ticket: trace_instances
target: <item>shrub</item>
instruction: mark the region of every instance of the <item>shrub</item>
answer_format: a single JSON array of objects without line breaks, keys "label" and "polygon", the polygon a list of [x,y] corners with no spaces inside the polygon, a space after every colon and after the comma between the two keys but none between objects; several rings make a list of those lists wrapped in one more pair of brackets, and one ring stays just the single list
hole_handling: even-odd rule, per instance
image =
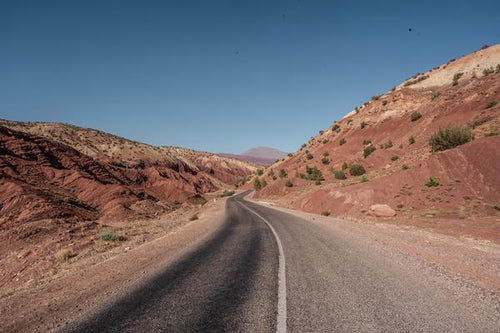
[{"label": "shrub", "polygon": [[383,145],[385,149],[387,149],[393,147],[393,144],[391,140],[388,140],[388,141],[383,144],[385,145]]},{"label": "shrub", "polygon": [[437,91],[436,91],[434,92],[433,92],[431,96],[431,100],[433,100],[437,98],[441,95],[441,92]]},{"label": "shrub", "polygon": [[344,138],[343,138],[339,141],[339,145],[341,146],[345,144],[346,143],[346,139]]},{"label": "shrub", "polygon": [[373,101],[378,100],[380,97],[380,95],[375,95],[377,96],[372,96],[371,99]]},{"label": "shrub", "polygon": [[330,161],[327,157],[323,157],[321,160],[322,163],[326,165],[327,165],[331,162]]},{"label": "shrub", "polygon": [[100,235],[100,239],[104,241],[124,241],[128,239],[126,237],[122,235],[118,235],[118,234],[112,231],[108,231],[106,232],[105,232]]},{"label": "shrub", "polygon": [[293,153],[288,153],[287,155],[288,157],[292,157],[293,155]]},{"label": "shrub", "polygon": [[486,109],[492,108],[492,107],[496,106],[499,102],[498,100],[493,100],[491,101],[487,104]]},{"label": "shrub", "polygon": [[388,102],[387,100],[383,100],[382,103],[383,106],[385,106],[389,103]]},{"label": "shrub", "polygon": [[422,116],[422,114],[418,112],[413,112],[411,115],[410,119],[412,120],[410,121],[415,121],[421,118]]},{"label": "shrub", "polygon": [[399,157],[397,156],[392,156],[391,159],[391,161],[395,161],[399,159]]},{"label": "shrub", "polygon": [[436,178],[432,177],[431,176],[425,185],[428,187],[435,187],[439,186],[439,182]]},{"label": "shrub", "polygon": [[264,179],[262,179],[261,182],[261,187],[263,188],[267,186],[268,185],[266,180]]},{"label": "shrub", "polygon": [[368,123],[364,121],[362,121],[360,125],[360,128],[363,129],[368,125]]},{"label": "shrub", "polygon": [[431,145],[432,151],[441,151],[456,147],[463,144],[469,142],[474,139],[474,134],[471,130],[466,127],[461,127],[452,125],[444,128],[441,128],[430,137],[429,144]]},{"label": "shrub", "polygon": [[345,175],[344,171],[340,170],[335,170],[333,171],[335,179],[343,180],[346,179],[346,175]]},{"label": "shrub", "polygon": [[195,215],[191,216],[189,220],[192,221],[200,219],[199,218],[197,214],[193,214]]},{"label": "shrub", "polygon": [[403,143],[402,142],[399,146],[400,149],[403,149],[404,147]]},{"label": "shrub", "polygon": [[424,75],[422,76],[421,76],[413,80],[410,80],[405,83],[404,86],[410,86],[418,83],[428,78],[430,76],[428,75]]},{"label": "shrub", "polygon": [[321,181],[320,180],[316,180],[315,183],[315,185],[321,185]]},{"label": "shrub", "polygon": [[306,175],[307,179],[311,180],[320,181],[324,180],[321,170],[320,170],[316,167],[312,167],[306,166]]},{"label": "shrub", "polygon": [[70,249],[62,249],[57,252],[56,252],[54,256],[57,261],[60,262],[65,262],[72,258],[76,256],[77,254]]},{"label": "shrub", "polygon": [[258,169],[257,168],[256,173],[258,176],[262,176],[263,174],[263,170],[262,169]]},{"label": "shrub", "polygon": [[320,135],[324,134],[324,130],[320,130],[319,133]]},{"label": "shrub", "polygon": [[499,135],[499,132],[497,130],[493,130],[489,132],[484,134],[485,137],[489,137]]},{"label": "shrub", "polygon": [[408,141],[410,145],[415,143],[415,138],[412,136],[410,136],[408,140]]},{"label": "shrub", "polygon": [[254,180],[253,187],[256,191],[258,191],[262,189],[262,185],[260,180],[261,179],[257,178]]},{"label": "shrub", "polygon": [[330,141],[327,139],[325,139],[321,142],[324,144],[328,143]]},{"label": "shrub", "polygon": [[459,73],[455,73],[453,77],[453,86],[456,86],[458,84],[458,80],[465,74],[462,72],[457,72]]},{"label": "shrub", "polygon": [[268,176],[272,177],[276,174],[274,174],[274,170],[272,169],[268,172]]},{"label": "shrub", "polygon": [[341,131],[340,130],[340,126],[336,124],[334,124],[332,128],[332,131],[337,132]]},{"label": "shrub", "polygon": [[500,73],[500,64],[497,64],[495,73],[498,73],[496,74]]},{"label": "shrub", "polygon": [[360,179],[360,183],[368,182],[370,180],[365,176],[363,175]]},{"label": "shrub", "polygon": [[409,168],[409,166],[405,164],[402,165],[402,170],[408,170]]},{"label": "shrub", "polygon": [[293,187],[293,183],[289,180],[288,180],[285,182],[285,186],[288,187]]},{"label": "shrub", "polygon": [[305,148],[307,146],[304,142],[304,144],[302,144],[301,149]]},{"label": "shrub", "polygon": [[372,143],[372,141],[370,140],[365,139],[364,141],[363,139],[363,145],[368,145]]},{"label": "shrub", "polygon": [[405,206],[403,204],[399,204],[395,207],[399,208],[397,209],[401,209]]},{"label": "shrub", "polygon": [[342,165],[342,170],[344,170],[348,169],[348,165],[345,161]]},{"label": "shrub", "polygon": [[228,197],[234,195],[235,191],[231,190],[224,190],[224,192],[219,196],[222,197]]},{"label": "shrub", "polygon": [[496,70],[492,67],[488,67],[490,68],[485,68],[483,71],[483,75],[486,76],[487,76],[494,73],[495,71]]},{"label": "shrub", "polygon": [[279,174],[280,178],[285,178],[287,176],[287,172],[283,169],[281,169]]},{"label": "shrub", "polygon": [[366,158],[376,150],[376,147],[372,146],[368,146],[364,148],[363,153],[364,157]]},{"label": "shrub", "polygon": [[313,155],[309,153],[307,153],[306,158],[309,160],[313,159]]},{"label": "shrub", "polygon": [[349,171],[352,176],[359,176],[365,174],[366,172],[363,166],[364,165],[358,164],[351,164],[349,168]]},{"label": "shrub", "polygon": [[330,214],[330,212],[328,211],[324,211],[320,214],[324,216],[329,216]]},{"label": "shrub", "polygon": [[323,155],[324,156],[326,157],[329,156],[329,152],[324,152]]}]

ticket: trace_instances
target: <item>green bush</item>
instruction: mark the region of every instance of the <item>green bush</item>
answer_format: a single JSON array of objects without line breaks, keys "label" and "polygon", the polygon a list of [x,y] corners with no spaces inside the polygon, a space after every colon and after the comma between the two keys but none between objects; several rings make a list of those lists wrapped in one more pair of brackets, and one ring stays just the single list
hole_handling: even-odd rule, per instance
[{"label": "green bush", "polygon": [[415,143],[415,138],[412,136],[410,136],[408,140],[408,141],[410,145]]},{"label": "green bush", "polygon": [[425,185],[428,187],[435,187],[439,186],[439,182],[436,178],[432,177],[430,177],[428,181]]},{"label": "green bush", "polygon": [[306,166],[306,175],[307,179],[316,181],[320,181],[324,180],[321,170],[320,170],[316,167],[315,166],[313,167]]},{"label": "green bush", "polygon": [[485,137],[489,137],[499,135],[499,134],[498,130],[493,130],[489,132],[484,134]]},{"label": "green bush", "polygon": [[288,180],[285,182],[285,186],[288,187],[293,187],[293,183],[289,180]]},{"label": "green bush", "polygon": [[458,80],[465,74],[462,72],[458,72],[460,73],[455,73],[453,79],[453,86],[456,86],[458,84]]},{"label": "green bush", "polygon": [[272,177],[276,174],[274,174],[274,170],[272,169],[270,169],[269,173],[268,171],[268,176]]},{"label": "green bush", "polygon": [[344,171],[340,170],[335,170],[333,171],[335,179],[343,180],[346,179],[346,175],[345,175]]},{"label": "green bush", "polygon": [[412,120],[410,121],[415,121],[421,118],[422,116],[422,114],[418,112],[413,112],[411,115],[410,119]]},{"label": "green bush", "polygon": [[341,146],[345,144],[346,143],[346,139],[344,138],[343,138],[339,141],[339,145]]},{"label": "green bush", "polygon": [[345,161],[342,165],[342,170],[344,170],[348,169],[349,166],[348,165]]},{"label": "green bush", "polygon": [[363,166],[364,165],[358,164],[351,164],[349,168],[349,171],[352,176],[359,176],[365,174],[366,172]]},{"label": "green bush", "polygon": [[408,170],[409,168],[409,166],[405,164],[402,165],[402,170]]},{"label": "green bush", "polygon": [[309,161],[310,160],[314,158],[312,154],[308,153],[307,152],[306,157]]},{"label": "green bush", "polygon": [[332,131],[337,132],[341,131],[340,130],[340,126],[336,124],[334,124],[332,128]]},{"label": "green bush", "polygon": [[385,106],[389,103],[388,102],[387,100],[383,100],[382,103],[383,106]]},{"label": "green bush", "polygon": [[488,67],[490,68],[485,68],[483,71],[483,75],[486,76],[487,76],[494,73],[495,71],[496,70],[492,67]]},{"label": "green bush", "polygon": [[331,162],[330,161],[327,157],[323,157],[321,160],[322,163],[326,165],[327,165]]},{"label": "green bush", "polygon": [[234,195],[235,191],[231,190],[224,190],[224,192],[219,196],[222,197],[228,197]]},{"label": "green bush", "polygon": [[372,146],[368,146],[364,148],[363,153],[364,157],[366,158],[376,150],[376,147]]},{"label": "green bush", "polygon": [[369,179],[365,176],[363,175],[360,179],[360,183],[364,183],[369,181]]},{"label": "green bush", "polygon": [[431,145],[432,151],[441,151],[456,147],[463,144],[469,142],[474,139],[474,134],[469,128],[450,125],[444,128],[441,128],[430,137],[429,144]]},{"label": "green bush", "polygon": [[391,159],[391,161],[395,161],[399,159],[399,157],[397,156],[392,156]]},{"label": "green bush", "polygon": [[121,235],[119,235],[113,231],[108,231],[106,232],[105,232],[100,235],[100,239],[104,241],[126,241],[127,239],[125,236]]},{"label": "green bush", "polygon": [[499,102],[498,100],[494,100],[492,101],[491,101],[487,104],[486,109],[492,108],[492,107],[496,106]]},{"label": "green bush", "polygon": [[391,140],[388,140],[388,141],[384,143],[383,147],[386,149],[393,147],[393,144]]},{"label": "green bush", "polygon": [[368,145],[372,143],[372,141],[370,140],[365,139],[364,141],[363,139],[363,145]]},{"label": "green bush", "polygon": [[281,169],[279,174],[280,178],[285,178],[287,176],[287,172],[283,169]]},{"label": "green bush", "polygon": [[262,189],[262,185],[260,180],[261,179],[257,178],[254,180],[253,187],[256,191],[258,191]]},{"label": "green bush", "polygon": [[262,169],[258,169],[257,168],[256,173],[258,176],[262,176],[263,174],[263,170]]},{"label": "green bush", "polygon": [[434,92],[433,92],[431,96],[431,100],[433,100],[437,98],[441,95],[441,92],[437,91],[436,91]]}]

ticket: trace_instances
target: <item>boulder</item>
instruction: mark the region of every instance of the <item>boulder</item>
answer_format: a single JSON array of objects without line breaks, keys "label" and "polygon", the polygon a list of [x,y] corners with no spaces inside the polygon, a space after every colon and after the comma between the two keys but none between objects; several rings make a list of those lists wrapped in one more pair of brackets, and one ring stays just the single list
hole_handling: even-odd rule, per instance
[{"label": "boulder", "polygon": [[370,206],[370,214],[378,217],[391,217],[396,215],[396,211],[386,204],[375,204]]}]

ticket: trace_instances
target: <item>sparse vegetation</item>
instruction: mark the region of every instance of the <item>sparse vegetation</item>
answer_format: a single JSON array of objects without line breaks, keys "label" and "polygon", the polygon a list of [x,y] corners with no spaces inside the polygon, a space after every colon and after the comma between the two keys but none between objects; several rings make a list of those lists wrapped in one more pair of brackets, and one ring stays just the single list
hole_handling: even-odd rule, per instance
[{"label": "sparse vegetation", "polygon": [[427,79],[430,76],[428,75],[424,75],[422,76],[415,78],[417,79],[407,81],[404,85],[405,86],[410,86],[418,83],[422,81]]},{"label": "sparse vegetation", "polygon": [[493,100],[491,101],[487,104],[486,109],[492,108],[498,104],[500,102],[497,100]]},{"label": "sparse vegetation", "polygon": [[418,112],[413,112],[410,117],[410,119],[412,122],[417,120],[421,118],[422,116],[422,114]]},{"label": "sparse vegetation", "polygon": [[323,157],[321,160],[322,163],[326,165],[327,165],[331,162],[330,161],[327,157]]},{"label": "sparse vegetation", "polygon": [[455,86],[457,85],[459,80],[464,74],[463,72],[457,72],[459,73],[455,73],[453,77],[453,81],[452,85]]},{"label": "sparse vegetation", "polygon": [[125,236],[117,234],[116,232],[112,231],[106,231],[100,235],[100,239],[104,241],[124,241],[128,239]]},{"label": "sparse vegetation", "polygon": [[373,142],[370,140],[365,139],[364,141],[363,139],[363,145],[365,145],[365,146],[370,144]]},{"label": "sparse vegetation", "polygon": [[333,172],[335,179],[342,180],[346,179],[346,175],[345,175],[344,171],[340,170],[333,170]]},{"label": "sparse vegetation", "polygon": [[235,191],[231,190],[224,190],[224,192],[219,196],[222,197],[228,197],[234,195]]},{"label": "sparse vegetation", "polygon": [[258,169],[257,168],[256,173],[258,176],[262,176],[263,174],[263,170],[262,169]]},{"label": "sparse vegetation", "polygon": [[434,177],[430,177],[426,184],[424,184],[428,187],[435,187],[439,186],[439,181]]},{"label": "sparse vegetation", "polygon": [[316,167],[315,166],[313,167],[306,166],[306,178],[310,180],[319,181],[320,181],[324,180],[322,172]]},{"label": "sparse vegetation", "polygon": [[387,149],[393,147],[393,144],[391,140],[389,140],[383,144],[384,149]]},{"label": "sparse vegetation", "polygon": [[345,161],[342,165],[342,170],[344,170],[348,169],[349,166],[348,165]]},{"label": "sparse vegetation", "polygon": [[431,96],[431,100],[433,100],[437,98],[441,95],[441,92],[437,91],[436,91],[432,93]]},{"label": "sparse vegetation", "polygon": [[288,157],[292,157],[293,155],[293,153],[288,153],[287,155]]},{"label": "sparse vegetation", "polygon": [[197,214],[193,214],[195,215],[191,216],[189,220],[192,221],[198,220],[199,218]]},{"label": "sparse vegetation", "polygon": [[411,135],[408,139],[409,144],[411,145],[415,143],[415,138],[412,136]]},{"label": "sparse vegetation", "polygon": [[285,182],[285,186],[288,187],[293,187],[293,183],[289,180],[288,180]]},{"label": "sparse vegetation", "polygon": [[279,173],[280,178],[285,178],[287,176],[287,172],[283,169],[281,169]]},{"label": "sparse vegetation", "polygon": [[391,157],[391,161],[396,161],[400,158],[399,157],[395,155]]},{"label": "sparse vegetation", "polygon": [[373,101],[378,100],[380,97],[380,95],[375,95],[377,96],[372,96],[371,99]]},{"label": "sparse vegetation", "polygon": [[385,106],[389,103],[388,102],[387,100],[383,100],[382,103],[383,106]]},{"label": "sparse vegetation", "polygon": [[372,146],[368,146],[364,148],[363,153],[364,157],[366,158],[376,150],[376,147]]},{"label": "sparse vegetation", "polygon": [[490,75],[491,74],[495,73],[495,69],[492,67],[488,67],[490,68],[485,68],[483,71],[483,75],[486,76]]},{"label": "sparse vegetation", "polygon": [[273,169],[270,169],[269,173],[268,171],[268,176],[273,177],[275,174]]},{"label": "sparse vegetation", "polygon": [[489,137],[499,135],[499,134],[498,130],[493,130],[489,132],[484,134],[485,137]]},{"label": "sparse vegetation", "polygon": [[61,249],[54,254],[55,259],[60,263],[65,262],[72,258],[76,256],[77,254],[70,249]]},{"label": "sparse vegetation", "polygon": [[360,183],[364,183],[369,181],[369,179],[365,176],[363,175],[360,179]]},{"label": "sparse vegetation", "polygon": [[340,130],[340,126],[336,124],[334,124],[332,128],[332,131],[335,132],[339,132]]},{"label": "sparse vegetation", "polygon": [[403,164],[402,166],[402,170],[408,170],[409,168],[410,167],[406,164]]},{"label": "sparse vegetation", "polygon": [[466,143],[474,139],[474,134],[469,128],[465,127],[455,126],[451,125],[445,128],[441,128],[430,137],[429,143],[431,147],[433,152],[439,151],[443,151],[448,149],[453,148]]},{"label": "sparse vegetation", "polygon": [[366,173],[366,171],[363,165],[355,163],[356,164],[351,164],[349,168],[349,171],[352,176],[360,176]]},{"label": "sparse vegetation", "polygon": [[500,73],[500,64],[497,64],[495,73],[498,73],[496,74]]},{"label": "sparse vegetation", "polygon": [[254,190],[259,191],[263,188],[261,181],[258,177],[256,178],[255,179],[253,185]]},{"label": "sparse vegetation", "polygon": [[325,216],[329,216],[330,215],[330,211],[326,211],[326,210],[322,212],[321,215]]},{"label": "sparse vegetation", "polygon": [[343,138],[339,141],[339,145],[341,146],[345,144],[346,143],[346,139],[344,138]]},{"label": "sparse vegetation", "polygon": [[311,153],[307,153],[306,156],[307,159],[310,160],[314,158],[312,154]]},{"label": "sparse vegetation", "polygon": [[360,128],[363,129],[368,125],[368,123],[364,121],[362,121],[360,125]]}]

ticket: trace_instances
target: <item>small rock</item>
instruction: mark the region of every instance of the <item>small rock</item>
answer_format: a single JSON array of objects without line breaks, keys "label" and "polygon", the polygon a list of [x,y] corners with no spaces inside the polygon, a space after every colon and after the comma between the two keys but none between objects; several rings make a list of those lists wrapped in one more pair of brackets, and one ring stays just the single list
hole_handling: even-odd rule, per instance
[{"label": "small rock", "polygon": [[380,217],[391,217],[396,215],[396,211],[386,204],[375,204],[370,206],[370,213],[375,216]]}]

